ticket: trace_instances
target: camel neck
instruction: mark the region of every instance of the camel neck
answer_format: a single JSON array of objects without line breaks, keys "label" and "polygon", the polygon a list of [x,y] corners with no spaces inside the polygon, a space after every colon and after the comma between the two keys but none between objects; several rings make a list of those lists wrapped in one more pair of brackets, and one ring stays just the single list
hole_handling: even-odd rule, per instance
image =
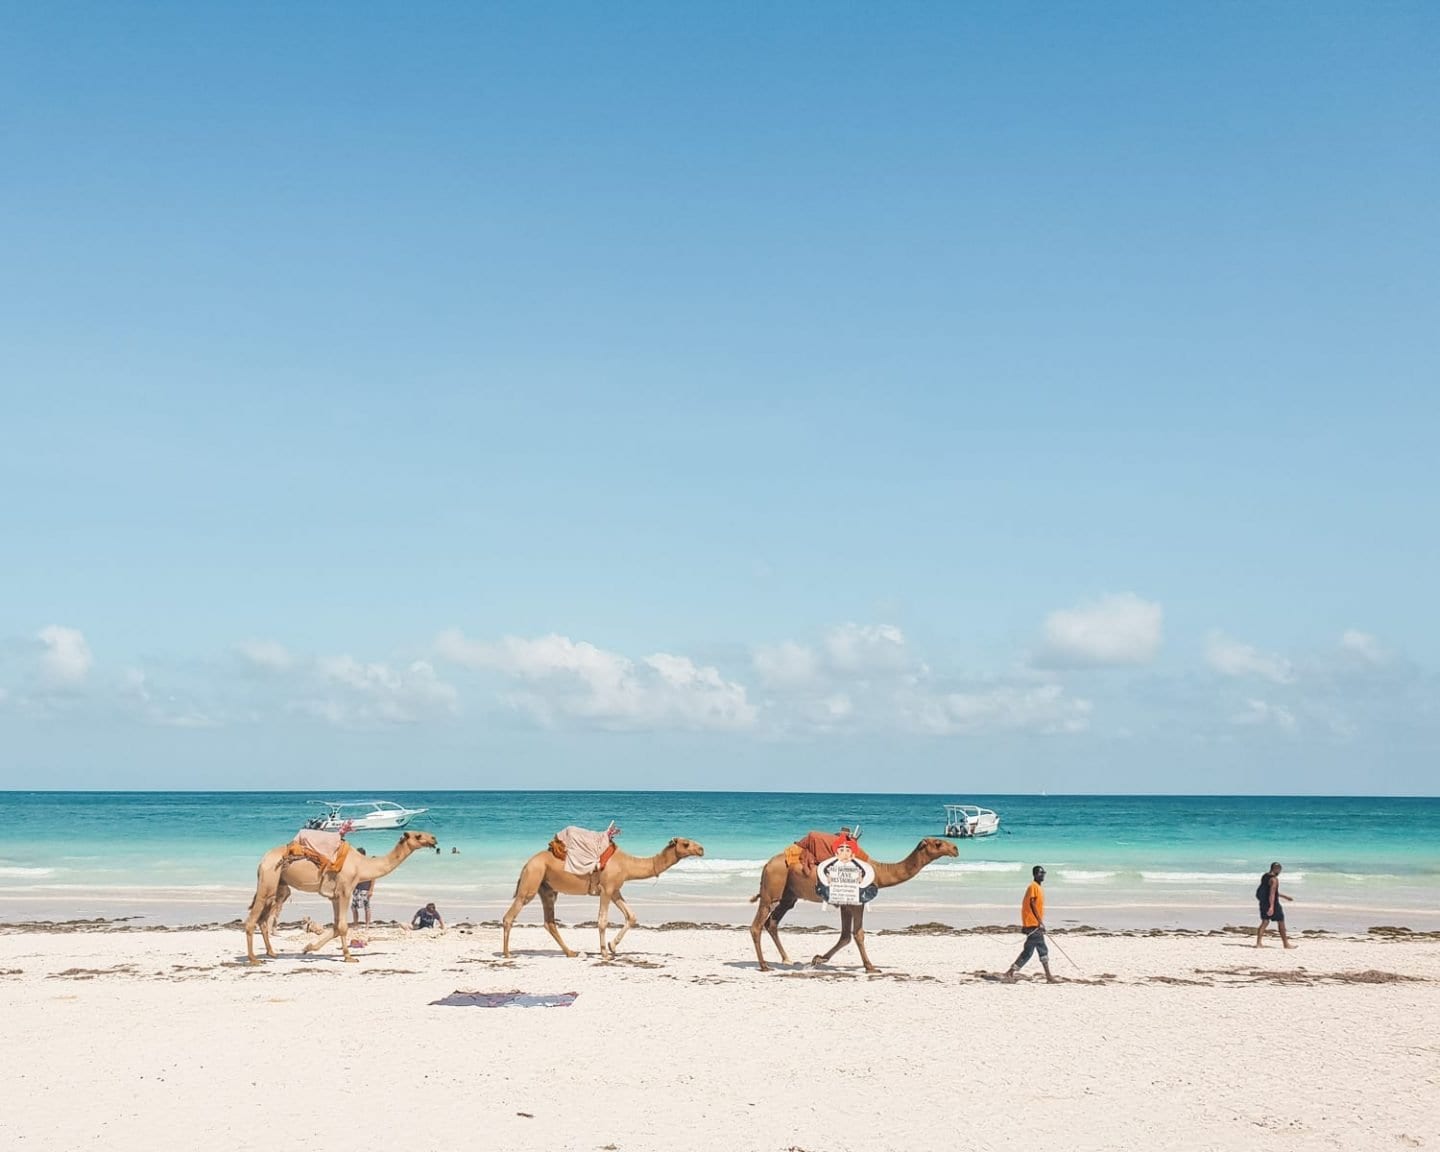
[{"label": "camel neck", "polygon": [[387,875],[398,867],[411,854],[411,850],[402,842],[384,856],[366,856],[361,858],[362,862],[358,871],[360,879],[375,879]]},{"label": "camel neck", "polygon": [[891,863],[875,862],[874,865],[877,887],[883,888],[897,885],[905,882],[917,875],[924,865],[919,856],[918,848],[901,861]]},{"label": "camel neck", "polygon": [[652,857],[647,858],[639,857],[628,857],[632,862],[627,871],[633,879],[641,879],[657,877],[671,866],[675,861],[666,850],[661,852]]}]

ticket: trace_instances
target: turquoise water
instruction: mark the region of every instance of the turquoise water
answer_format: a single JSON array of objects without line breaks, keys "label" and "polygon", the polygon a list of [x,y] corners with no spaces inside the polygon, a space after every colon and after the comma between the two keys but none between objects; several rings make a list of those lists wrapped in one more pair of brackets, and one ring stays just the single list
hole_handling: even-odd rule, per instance
[{"label": "turquoise water", "polygon": [[[1118,927],[1147,925],[1204,927],[1251,922],[1257,876],[1274,859],[1286,864],[1282,888],[1297,898],[1289,913],[1295,927],[1358,930],[1378,923],[1440,929],[1435,890],[1440,877],[1440,798],[950,796],[685,792],[393,792],[383,798],[430,810],[410,825],[436,833],[444,851],[415,855],[376,889],[376,915],[404,919],[424,900],[437,900],[449,921],[496,919],[508,903],[520,864],[566,823],[603,828],[612,818],[622,826],[621,847],[648,856],[677,834],[702,842],[707,854],[626,891],[645,922],[679,919],[747,922],[762,862],[806,831],[858,821],[864,825],[863,846],[877,859],[899,859],[923,836],[940,832],[945,801],[977,802],[1001,813],[1001,835],[958,843],[959,858],[938,861],[909,884],[881,893],[870,918],[881,925],[937,920],[961,926],[1011,923],[1031,864],[1045,863],[1052,921]],[[299,793],[10,793],[2,797],[9,818],[0,829],[0,920],[13,921],[127,916],[173,924],[228,920],[241,915],[253,890],[255,865],[263,851],[290,838],[320,799],[369,799]],[[353,833],[351,841],[382,853],[396,841],[396,832]],[[562,900],[562,918],[593,917],[593,903]],[[323,911],[317,899],[303,896],[294,913]]]}]

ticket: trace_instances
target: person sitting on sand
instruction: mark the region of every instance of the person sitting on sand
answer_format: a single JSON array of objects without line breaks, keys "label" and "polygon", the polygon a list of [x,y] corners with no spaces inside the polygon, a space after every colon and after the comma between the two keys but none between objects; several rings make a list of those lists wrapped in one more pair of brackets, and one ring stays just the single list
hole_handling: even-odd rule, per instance
[{"label": "person sitting on sand", "polygon": [[446,928],[443,919],[438,911],[434,902],[429,902],[415,913],[411,922],[411,929],[427,929],[437,926],[442,929]]},{"label": "person sitting on sand", "polygon": [[1292,897],[1279,891],[1278,880],[1283,866],[1277,862],[1272,862],[1269,870],[1262,875],[1256,894],[1259,905],[1260,924],[1257,930],[1255,948],[1263,947],[1262,938],[1271,919],[1276,923],[1283,946],[1288,949],[1297,947],[1288,941],[1283,907],[1280,901],[1291,901]]}]

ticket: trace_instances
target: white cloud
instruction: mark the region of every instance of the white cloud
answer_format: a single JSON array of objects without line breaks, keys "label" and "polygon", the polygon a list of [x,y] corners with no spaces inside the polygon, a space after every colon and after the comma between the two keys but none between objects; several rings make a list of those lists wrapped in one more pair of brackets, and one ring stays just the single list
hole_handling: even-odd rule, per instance
[{"label": "white cloud", "polygon": [[159,695],[151,691],[150,682],[146,673],[139,669],[131,668],[125,670],[121,680],[121,694],[134,702],[143,718],[149,723],[164,727],[185,728],[208,728],[217,726],[218,721],[190,703],[182,700],[174,694],[166,693]]},{"label": "white cloud", "polygon": [[472,642],[453,629],[438,636],[435,650],[444,658],[467,667],[493,670],[535,686],[508,694],[506,698],[548,724],[565,717],[587,720],[609,727],[740,729],[753,726],[757,714],[742,684],[725,680],[714,667],[697,665],[687,657],[658,652],[638,661],[555,633],[534,639],[506,637],[497,643]]},{"label": "white cloud", "polygon": [[1163,638],[1163,609],[1158,603],[1146,601],[1130,593],[1108,596],[1080,607],[1052,612],[1045,620],[1042,662],[1060,666],[1138,665],[1150,662],[1158,652]]},{"label": "white cloud", "polygon": [[248,640],[236,646],[239,654],[255,666],[269,670],[284,670],[292,666],[294,659],[285,647],[275,641],[261,640]]},{"label": "white cloud", "polygon": [[775,645],[757,647],[752,654],[752,663],[762,685],[782,692],[828,692],[836,681],[903,674],[915,667],[902,630],[892,624],[866,625],[847,623],[832,628],[825,634],[819,649],[788,640]]},{"label": "white cloud", "polygon": [[1246,702],[1246,709],[1232,717],[1234,723],[1247,726],[1273,725],[1287,732],[1294,732],[1298,727],[1296,717],[1290,709],[1258,699],[1251,699]]},{"label": "white cloud", "polygon": [[1348,629],[1342,635],[1339,642],[1340,649],[1349,656],[1353,656],[1366,663],[1374,665],[1381,665],[1388,662],[1389,655],[1374,636],[1355,629]]},{"label": "white cloud", "polygon": [[453,686],[439,679],[432,665],[420,659],[398,670],[382,663],[364,663],[347,656],[321,658],[315,665],[313,690],[300,702],[301,709],[341,727],[366,727],[376,724],[397,724],[412,723],[439,714],[455,714],[458,710],[458,693]]},{"label": "white cloud", "polygon": [[1231,677],[1257,677],[1278,684],[1289,684],[1295,680],[1294,667],[1289,660],[1279,655],[1263,653],[1256,648],[1213,631],[1207,641],[1206,660],[1214,670]]},{"label": "white cloud", "polygon": [[819,675],[820,662],[816,653],[807,646],[791,641],[786,641],[777,645],[757,647],[752,656],[754,666],[761,683],[768,687],[783,689],[804,687],[814,683]]},{"label": "white cloud", "polygon": [[1049,684],[1037,687],[1000,686],[983,692],[954,692],[920,697],[912,701],[911,716],[914,726],[931,733],[944,734],[985,730],[1025,730],[1049,733],[1075,733],[1088,729],[1092,705],[1089,700],[1068,698],[1060,685]]},{"label": "white cloud", "polygon": [[892,625],[863,625],[847,623],[830,630],[825,639],[825,648],[830,666],[838,672],[855,674],[878,670],[882,671],[900,669],[908,663],[905,638],[901,629]]},{"label": "white cloud", "polygon": [[36,636],[44,647],[40,658],[42,678],[51,687],[69,687],[78,685],[84,681],[93,663],[93,657],[82,633],[77,629],[56,625],[42,628]]}]

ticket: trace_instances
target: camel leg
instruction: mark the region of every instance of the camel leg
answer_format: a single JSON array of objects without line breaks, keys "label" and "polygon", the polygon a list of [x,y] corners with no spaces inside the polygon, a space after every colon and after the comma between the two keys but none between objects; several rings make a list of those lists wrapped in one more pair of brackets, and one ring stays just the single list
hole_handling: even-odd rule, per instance
[{"label": "camel leg", "polygon": [[351,954],[348,938],[349,934],[348,909],[351,893],[342,891],[337,887],[336,895],[333,899],[334,922],[340,942],[344,962],[351,963],[358,963],[358,959]]},{"label": "camel leg", "polygon": [[[255,953],[253,936],[258,923],[263,924],[262,918],[265,912],[263,905],[258,908],[254,905],[260,903],[260,897],[257,893],[255,900],[247,914],[244,924],[247,958],[249,965],[258,966],[260,962]],[[273,954],[270,949],[270,943],[267,929],[262,926],[261,930],[268,954]]]},{"label": "camel leg", "polygon": [[766,972],[770,970],[763,953],[762,932],[772,906],[761,897],[755,916],[750,927],[750,933],[757,957],[759,971]]},{"label": "camel leg", "polygon": [[281,884],[279,878],[283,867],[268,870],[263,860],[257,871],[257,889],[244,921],[248,964],[256,967],[260,962],[255,954],[253,940],[255,929],[259,925],[268,958],[274,958],[276,954],[271,943],[269,932],[272,908]]},{"label": "camel leg", "polygon": [[638,921],[618,890],[612,897],[614,905],[624,914],[625,922],[615,938],[609,945],[611,957],[615,955],[619,945],[630,929],[638,924]]},{"label": "camel leg", "polygon": [[[259,926],[265,951],[268,958],[276,958],[277,954],[273,946],[271,935],[278,919],[278,911],[279,905],[277,896],[277,902],[269,908],[264,911],[259,921]],[[251,952],[251,963],[255,962]],[[247,931],[247,944],[249,935]]]},{"label": "camel leg", "polygon": [[849,906],[842,906],[840,910],[841,914],[841,936],[835,945],[826,953],[813,957],[812,965],[818,966],[826,963],[845,946],[850,942],[853,936],[853,920],[854,908]]},{"label": "camel leg", "polygon": [[544,923],[547,930],[560,947],[567,957],[574,957],[578,954],[569,948],[561,936],[558,927],[555,916],[556,900],[558,894],[555,889],[546,884],[542,884],[539,892],[544,913]]},{"label": "camel leg", "polygon": [[787,964],[791,962],[781,941],[778,930],[781,921],[784,917],[796,904],[796,898],[787,890],[765,921],[765,926],[780,955],[781,962]]},{"label": "camel leg", "polygon": [[859,905],[854,910],[854,918],[853,929],[854,939],[865,969],[867,973],[875,973],[878,969],[871,963],[865,948],[865,932],[863,927],[864,905]]},{"label": "camel leg", "polygon": [[599,953],[602,960],[608,959],[613,956],[613,951],[607,949],[606,936],[607,932],[609,908],[611,897],[609,891],[602,886],[599,893],[599,904],[597,916],[597,923],[599,938]]},{"label": "camel leg", "polygon": [[757,897],[758,905],[750,930],[757,957],[759,971],[766,972],[770,970],[763,953],[762,932],[768,932],[778,951],[782,963],[791,963],[778,934],[778,923],[795,903],[795,898],[786,890],[778,900],[768,899],[764,893],[763,881],[761,894]]},{"label": "camel leg", "polygon": [[511,905],[503,917],[502,956],[508,959],[511,955],[509,942],[511,930],[519,914],[533,897],[534,893],[526,893],[518,889]]},{"label": "camel leg", "polygon": [[267,914],[260,920],[260,928],[267,957],[276,958],[277,954],[272,944],[271,935],[278,925],[283,907],[291,893],[291,889],[282,880],[278,885],[270,908]]},{"label": "camel leg", "polygon": [[335,925],[333,923],[327,927],[303,948],[303,953],[310,954],[318,951],[336,937],[337,933]]}]

